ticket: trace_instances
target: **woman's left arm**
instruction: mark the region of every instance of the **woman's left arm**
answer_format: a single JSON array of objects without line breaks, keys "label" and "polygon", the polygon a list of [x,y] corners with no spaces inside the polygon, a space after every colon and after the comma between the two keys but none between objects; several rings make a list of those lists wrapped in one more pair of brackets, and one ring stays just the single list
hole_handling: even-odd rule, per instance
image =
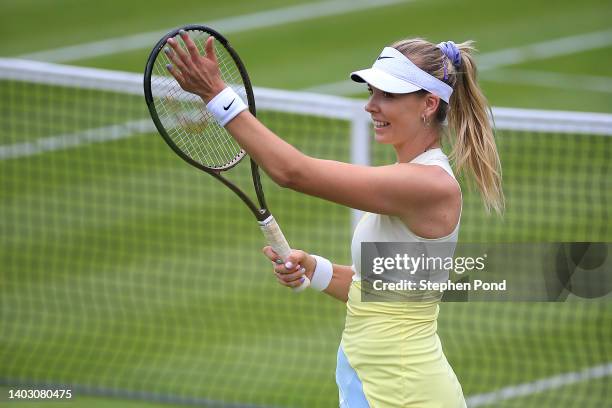
[{"label": "woman's left arm", "polygon": [[439,198],[448,193],[445,177],[438,177],[445,171],[433,167],[411,164],[403,164],[374,167],[314,158],[306,155],[276,135],[247,111],[243,111],[225,126],[237,141],[278,185],[354,208],[375,213],[392,215],[405,214],[406,210]]},{"label": "woman's left arm", "polygon": [[[449,195],[448,178],[442,169],[435,169],[431,166],[408,164],[375,167],[355,165],[336,161],[317,159],[304,154],[277,136],[247,111],[242,111],[227,124],[226,128],[236,140],[276,183],[288,188],[354,208],[374,213],[405,216],[413,213],[432,202],[438,202]],[[188,48],[186,53],[173,38],[168,41],[174,51],[168,54],[175,65],[169,69],[184,90],[198,95],[207,103],[226,85],[222,82],[211,36],[206,43],[206,55],[201,55],[188,35],[183,33],[182,38]]]}]

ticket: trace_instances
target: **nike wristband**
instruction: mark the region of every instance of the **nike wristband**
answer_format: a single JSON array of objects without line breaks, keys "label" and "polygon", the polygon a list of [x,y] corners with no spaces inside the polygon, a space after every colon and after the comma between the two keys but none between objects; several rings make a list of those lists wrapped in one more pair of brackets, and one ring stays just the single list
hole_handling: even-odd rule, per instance
[{"label": "nike wristband", "polygon": [[333,266],[331,262],[327,259],[316,255],[312,255],[316,260],[316,265],[315,270],[312,277],[310,286],[314,289],[318,291],[322,291],[326,289],[329,285],[331,281],[333,274]]},{"label": "nike wristband", "polygon": [[220,126],[224,126],[228,123],[241,112],[249,108],[247,106],[244,102],[231,87],[227,87],[208,102],[207,107],[208,110],[213,116]]}]

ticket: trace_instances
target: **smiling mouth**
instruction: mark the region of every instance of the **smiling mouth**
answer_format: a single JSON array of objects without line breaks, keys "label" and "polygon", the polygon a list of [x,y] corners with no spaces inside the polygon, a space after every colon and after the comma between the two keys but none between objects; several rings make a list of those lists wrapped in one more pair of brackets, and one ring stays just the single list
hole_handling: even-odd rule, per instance
[{"label": "smiling mouth", "polygon": [[376,129],[377,128],[384,128],[390,125],[390,123],[388,122],[386,122],[374,120],[373,122]]}]

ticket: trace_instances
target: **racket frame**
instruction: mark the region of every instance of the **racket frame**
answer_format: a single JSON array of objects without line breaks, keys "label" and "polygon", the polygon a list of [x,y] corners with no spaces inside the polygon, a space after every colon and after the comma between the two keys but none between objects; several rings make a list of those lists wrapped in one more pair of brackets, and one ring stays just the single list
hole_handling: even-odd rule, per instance
[{"label": "racket frame", "polygon": [[223,177],[221,173],[230,169],[238,164],[246,154],[243,154],[226,166],[219,168],[210,168],[193,159],[178,148],[166,131],[158,116],[151,88],[151,80],[154,65],[158,55],[166,45],[168,39],[176,37],[181,30],[190,31],[202,31],[218,40],[230,55],[237,67],[244,85],[249,111],[252,115],[256,116],[255,100],[250,79],[242,61],[235,50],[231,46],[226,38],[214,29],[202,25],[192,24],[172,30],[159,40],[152,50],[147,61],[143,83],[146,102],[153,121],[158,131],[170,148],[181,158],[193,166],[211,175],[224,184],[244,202],[254,215],[258,221],[262,222],[268,219],[271,215],[266,203],[257,163],[249,156],[253,183],[259,207],[239,188],[227,178]]},{"label": "racket frame", "polygon": [[[267,241],[284,262],[292,250],[273,216],[267,208],[257,164],[253,159],[249,157],[253,184],[259,205],[258,206],[239,188],[229,180],[222,176],[222,172],[230,169],[239,163],[246,154],[242,148],[242,154],[222,168],[212,168],[205,166],[187,155],[176,145],[166,131],[158,116],[151,88],[151,80],[153,68],[158,55],[166,45],[168,39],[178,36],[180,30],[191,31],[202,31],[218,40],[230,55],[238,69],[244,86],[250,113],[256,117],[255,100],[250,79],[243,63],[237,53],[230,45],[226,38],[215,30],[205,26],[192,24],[172,30],[159,40],[152,50],[147,61],[143,83],[145,98],[150,114],[158,131],[170,148],[180,157],[193,166],[211,175],[224,184],[243,201],[255,216]],[[304,275],[302,285],[292,288],[294,293],[300,292],[310,286],[310,280]]]}]

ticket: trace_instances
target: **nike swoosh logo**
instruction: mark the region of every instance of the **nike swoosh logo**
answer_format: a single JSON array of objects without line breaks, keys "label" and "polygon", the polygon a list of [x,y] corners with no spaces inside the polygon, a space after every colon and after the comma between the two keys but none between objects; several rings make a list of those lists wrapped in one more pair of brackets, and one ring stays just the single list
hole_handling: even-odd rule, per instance
[{"label": "nike swoosh logo", "polygon": [[379,56],[377,59],[377,60],[391,58],[395,58],[391,56]]},{"label": "nike swoosh logo", "polygon": [[234,103],[235,99],[233,99],[230,103],[229,105],[225,106],[223,106],[223,109],[226,111],[230,108],[233,103]]}]

